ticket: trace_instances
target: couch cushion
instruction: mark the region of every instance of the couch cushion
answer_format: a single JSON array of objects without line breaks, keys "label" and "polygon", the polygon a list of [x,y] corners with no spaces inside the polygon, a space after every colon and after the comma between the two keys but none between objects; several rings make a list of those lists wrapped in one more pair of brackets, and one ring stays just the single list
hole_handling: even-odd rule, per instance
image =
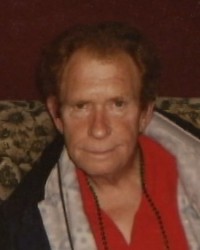
[{"label": "couch cushion", "polygon": [[165,97],[161,97],[163,98],[158,98],[156,104],[158,108],[169,113],[175,114],[182,119],[183,119],[189,122],[194,126],[199,129],[200,129],[200,98],[183,98]]},{"label": "couch cushion", "polygon": [[55,135],[55,129],[44,106],[40,101],[1,101],[0,104],[0,198],[4,200],[8,195],[16,186],[39,158],[44,149],[53,139]]}]

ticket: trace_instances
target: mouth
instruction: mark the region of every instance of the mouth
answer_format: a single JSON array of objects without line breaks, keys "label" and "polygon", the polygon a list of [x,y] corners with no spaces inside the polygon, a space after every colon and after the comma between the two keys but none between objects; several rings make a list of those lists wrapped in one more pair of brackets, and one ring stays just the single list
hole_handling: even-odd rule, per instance
[{"label": "mouth", "polygon": [[94,156],[99,157],[106,157],[112,153],[114,152],[116,147],[111,147],[113,148],[103,149],[86,149],[85,151],[90,155],[96,157]]},{"label": "mouth", "polygon": [[98,155],[102,155],[107,154],[113,151],[113,149],[110,149],[106,150],[99,150],[101,151],[97,150],[93,150],[87,152],[89,153]]}]

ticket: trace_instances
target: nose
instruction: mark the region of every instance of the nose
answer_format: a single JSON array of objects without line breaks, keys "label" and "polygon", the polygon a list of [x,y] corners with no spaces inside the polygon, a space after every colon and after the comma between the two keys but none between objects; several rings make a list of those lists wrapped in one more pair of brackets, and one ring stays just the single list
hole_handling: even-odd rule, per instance
[{"label": "nose", "polygon": [[111,132],[111,127],[110,129],[108,118],[105,110],[101,109],[96,109],[93,113],[91,119],[91,123],[89,129],[89,135],[97,139],[102,139],[108,136]]}]

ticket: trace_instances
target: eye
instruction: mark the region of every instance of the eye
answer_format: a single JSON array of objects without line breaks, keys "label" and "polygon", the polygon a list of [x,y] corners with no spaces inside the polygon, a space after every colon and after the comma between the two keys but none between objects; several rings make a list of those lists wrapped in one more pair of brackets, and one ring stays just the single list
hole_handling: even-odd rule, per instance
[{"label": "eye", "polygon": [[85,102],[81,102],[77,103],[74,105],[75,109],[80,110],[82,110],[86,108],[87,107],[87,103]]},{"label": "eye", "polygon": [[114,105],[119,108],[123,107],[125,105],[125,101],[121,99],[118,99],[114,100]]}]

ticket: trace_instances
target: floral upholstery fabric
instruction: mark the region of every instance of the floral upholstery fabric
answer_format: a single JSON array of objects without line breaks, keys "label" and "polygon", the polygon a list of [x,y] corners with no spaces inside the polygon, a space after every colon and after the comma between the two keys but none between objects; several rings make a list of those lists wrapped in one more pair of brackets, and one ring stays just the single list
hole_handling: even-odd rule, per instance
[{"label": "floral upholstery fabric", "polygon": [[157,103],[156,103],[159,108],[164,111],[178,115],[181,118],[189,122],[195,126],[196,128],[200,128],[200,98],[168,98],[164,97],[166,98],[158,98]]},{"label": "floral upholstery fabric", "polygon": [[[34,162],[38,161],[44,149],[54,138],[56,134],[56,131],[44,105],[39,101],[0,101],[0,202],[4,200],[9,196],[25,175],[34,166]],[[158,98],[157,102],[157,106],[163,110],[177,115],[193,124],[195,127],[200,128],[200,98]]]},{"label": "floral upholstery fabric", "polygon": [[0,104],[0,199],[3,200],[7,198],[24,176],[32,167],[39,158],[44,149],[53,139],[55,135],[55,129],[51,120],[42,103],[38,101],[1,101]]}]

